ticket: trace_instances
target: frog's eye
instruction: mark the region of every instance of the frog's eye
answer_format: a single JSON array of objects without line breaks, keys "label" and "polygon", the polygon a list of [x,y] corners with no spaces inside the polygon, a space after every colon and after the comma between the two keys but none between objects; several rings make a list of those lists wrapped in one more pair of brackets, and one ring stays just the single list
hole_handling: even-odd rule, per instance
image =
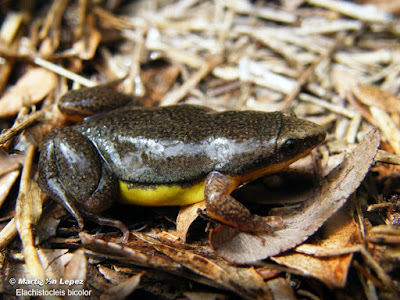
[{"label": "frog's eye", "polygon": [[288,138],[283,144],[280,149],[284,154],[292,154],[296,151],[297,147],[297,143],[298,144],[296,140],[292,138]]}]

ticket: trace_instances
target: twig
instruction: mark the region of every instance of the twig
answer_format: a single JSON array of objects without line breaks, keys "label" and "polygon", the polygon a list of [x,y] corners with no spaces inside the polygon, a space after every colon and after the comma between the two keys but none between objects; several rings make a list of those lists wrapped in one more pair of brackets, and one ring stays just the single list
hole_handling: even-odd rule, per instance
[{"label": "twig", "polygon": [[178,103],[182,99],[189,93],[191,89],[195,87],[210,71],[218,64],[222,57],[212,57],[208,62],[204,63],[202,67],[190,78],[186,82],[176,89],[168,93],[164,98],[161,105],[169,105]]},{"label": "twig", "polygon": [[40,111],[34,112],[34,113],[30,115],[24,120],[15,124],[14,125],[13,127],[7,130],[0,135],[0,146],[7,142],[10,139],[15,136],[23,130],[25,129],[35,122],[39,120],[43,117],[44,113],[43,109]]},{"label": "twig", "polygon": [[87,87],[92,87],[96,85],[96,83],[79,75],[68,70],[62,67],[52,63],[39,57],[37,57],[33,59],[34,63],[47,69],[54,72],[55,73],[72,80],[77,82]]}]

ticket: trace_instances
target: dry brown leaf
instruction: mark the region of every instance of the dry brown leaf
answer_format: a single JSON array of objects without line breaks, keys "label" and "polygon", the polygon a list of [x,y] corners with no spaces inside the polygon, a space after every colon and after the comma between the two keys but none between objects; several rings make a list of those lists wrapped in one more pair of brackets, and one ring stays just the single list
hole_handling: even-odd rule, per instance
[{"label": "dry brown leaf", "polygon": [[82,296],[91,296],[92,292],[91,290],[85,287],[88,275],[88,261],[86,257],[85,253],[83,249],[79,249],[73,253],[71,259],[66,266],[63,274],[58,281],[60,289],[64,290],[65,295],[64,299],[75,299],[78,297],[82,298]]},{"label": "dry brown leaf", "polygon": [[65,267],[71,260],[74,254],[70,253],[68,249],[38,249],[38,253],[40,260],[44,267],[46,271],[46,277],[56,280],[59,284],[59,280],[63,277],[63,271]]},{"label": "dry brown leaf", "polygon": [[321,185],[315,189],[313,196],[304,202],[301,208],[292,213],[283,215],[284,228],[276,231],[273,236],[267,235],[255,235],[242,232],[238,233],[232,228],[225,226],[221,226],[215,230],[210,235],[211,243],[217,254],[230,261],[237,263],[250,263],[276,255],[301,243],[314,233],[323,223],[341,207],[351,193],[355,191],[367,173],[376,154],[380,141],[380,134],[375,128],[367,134],[365,138],[343,162],[328,175],[323,179]]},{"label": "dry brown leaf", "polygon": [[42,243],[47,241],[51,238],[57,236],[58,227],[62,219],[66,216],[68,216],[68,212],[59,204],[53,201],[49,201],[46,205],[46,209],[44,210],[39,223],[35,227],[35,239],[38,244],[42,244]]},{"label": "dry brown leaf", "polygon": [[[159,68],[148,69],[141,72],[141,77],[145,86],[146,96],[143,100],[147,101],[143,105],[154,105],[154,102],[158,103],[162,100],[166,93],[170,90],[172,85],[176,82],[176,79],[179,74],[179,68],[176,66],[171,65],[167,66],[163,66]],[[148,100],[151,103],[147,103]]]},{"label": "dry brown leaf", "polygon": [[7,174],[1,176],[0,179],[0,207],[1,207],[9,193],[11,189],[14,184],[20,173],[20,170],[17,170],[10,172]]},{"label": "dry brown leaf", "polygon": [[[270,258],[278,263],[300,271],[305,275],[317,278],[331,288],[336,287],[342,288],[346,285],[347,274],[352,261],[353,253],[342,255],[334,255],[323,257],[316,257],[301,253],[292,253],[284,255]],[[356,241],[360,241],[359,233],[357,225],[345,209],[341,209],[328,220],[326,224],[322,227],[318,236],[312,244],[304,244],[294,249],[299,252],[320,252],[325,250],[332,251],[354,246]]]},{"label": "dry brown leaf", "polygon": [[197,219],[198,215],[198,211],[199,209],[204,210],[206,206],[204,201],[202,202],[196,203],[192,205],[186,206],[181,208],[178,215],[177,220],[177,235],[181,241],[186,242],[187,235],[190,227],[193,222]]},{"label": "dry brown leaf", "polygon": [[[58,284],[63,273],[62,271],[67,263],[71,260],[72,254],[68,253],[68,249],[40,249],[37,251],[40,260],[46,271],[46,276],[47,280],[40,281],[40,278],[32,277],[26,265],[17,259],[9,259],[7,267],[9,268],[8,279],[15,278],[17,283],[13,285],[5,283],[3,293],[11,295],[16,295],[17,288],[21,294],[21,290],[34,289],[43,292],[44,289],[59,289],[60,285]],[[33,278],[33,281],[29,281],[28,278]]]},{"label": "dry brown leaf", "polygon": [[[153,253],[147,248],[148,244],[143,242],[139,243],[134,243],[130,240],[127,245],[122,246],[118,244],[98,239],[82,231],[79,235],[82,243],[86,248],[95,251],[109,254],[111,256],[116,256],[122,258],[127,259],[132,262],[139,265],[153,268],[157,268],[161,270],[165,269],[172,269],[178,265],[168,258],[164,256],[158,256]],[[108,257],[105,254],[104,257]]]},{"label": "dry brown leaf", "polygon": [[283,278],[275,278],[277,279],[268,280],[266,283],[272,294],[273,299],[278,299],[293,300],[297,299],[294,293],[293,289],[290,285],[288,281]]},{"label": "dry brown leaf", "polygon": [[127,274],[119,269],[114,267],[112,268],[107,267],[103,265],[99,265],[98,268],[99,272],[104,278],[106,280],[110,283],[110,288],[115,285],[116,285],[121,282],[126,280],[129,278]]},{"label": "dry brown leaf", "polygon": [[38,103],[40,101],[53,90],[57,82],[57,77],[54,73],[42,68],[32,68],[22,76],[14,86],[4,93],[0,100],[0,117],[9,117],[17,114],[21,108],[25,103],[32,104]]},{"label": "dry brown leaf", "polygon": [[24,155],[18,155],[20,154],[16,155],[0,155],[0,176],[1,176],[15,170],[20,169],[24,161]]},{"label": "dry brown leaf", "polygon": [[368,106],[375,106],[381,109],[390,113],[400,113],[400,98],[390,93],[385,91],[374,85],[366,84],[360,84],[359,86],[355,86],[352,91],[359,101]]},{"label": "dry brown leaf", "polygon": [[218,299],[223,300],[227,300],[230,298],[226,296],[220,293],[221,294],[209,292],[192,292],[186,291],[188,292],[184,292],[183,294],[187,300],[216,300]]},{"label": "dry brown leaf", "polygon": [[[172,244],[175,246],[166,245],[159,240],[143,234],[133,233],[138,239],[130,239],[129,244],[122,245],[95,238],[81,231],[80,236],[86,248],[90,249],[96,253],[100,253],[102,259],[109,258],[117,259],[126,263],[148,267],[157,270],[157,272],[164,271],[182,278],[188,278],[207,285],[215,287],[221,287],[231,290],[240,290],[241,281],[244,281],[243,285],[247,288],[250,294],[262,294],[256,289],[263,284],[262,277],[253,269],[245,271],[238,275],[235,267],[229,265],[222,261],[223,266],[227,265],[229,270],[217,265],[213,261],[186,249],[187,246],[179,242]],[[181,267],[186,261],[189,265],[185,268]],[[254,282],[252,276],[256,276],[258,283]],[[206,251],[202,248],[201,252],[203,255]],[[244,277],[239,280],[239,275]],[[195,271],[195,274],[189,271],[190,270]],[[184,250],[179,248],[184,246]],[[251,286],[255,286],[253,291]],[[163,240],[169,243],[171,241]],[[236,279],[232,281],[235,275]],[[211,253],[211,249],[207,248]]]},{"label": "dry brown leaf", "polygon": [[114,287],[108,290],[100,296],[100,300],[117,299],[124,299],[128,296],[139,286],[140,280],[144,272],[138,274],[133,276],[125,281]]},{"label": "dry brown leaf", "polygon": [[[87,270],[88,262],[83,249],[78,249],[78,250],[74,252],[72,257],[65,269],[64,275],[63,278],[65,280],[69,280],[73,281],[77,280],[82,282],[86,280],[87,274]],[[76,288],[78,287],[82,288],[83,284],[78,283],[80,284],[74,284],[75,289]]]},{"label": "dry brown leaf", "polygon": [[245,299],[271,299],[271,293],[265,284],[263,279],[252,267],[248,268],[240,268],[221,262],[217,262],[204,256],[200,255],[188,250],[181,250],[178,248],[168,245],[148,236],[141,236],[152,244],[154,248],[166,255],[189,270],[210,280],[216,285],[235,292]]}]

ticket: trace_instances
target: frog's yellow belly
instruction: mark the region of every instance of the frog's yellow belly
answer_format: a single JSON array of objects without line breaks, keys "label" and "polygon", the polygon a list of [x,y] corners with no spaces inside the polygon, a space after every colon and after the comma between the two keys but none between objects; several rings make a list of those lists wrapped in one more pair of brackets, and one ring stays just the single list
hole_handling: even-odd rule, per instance
[{"label": "frog's yellow belly", "polygon": [[[183,206],[199,202],[204,200],[204,193],[206,182],[205,178],[203,181],[196,183],[192,185],[188,184],[183,185],[175,184],[162,184],[149,186],[129,184],[123,181],[119,181],[120,191],[121,195],[120,202],[127,204],[143,206]],[[279,171],[285,168],[293,162],[308,153],[304,153],[299,156],[285,162],[279,163],[262,168],[241,176],[234,177],[232,176],[228,176],[231,181],[227,195],[244,183],[253,180],[261,176]]]},{"label": "frog's yellow belly", "polygon": [[187,186],[181,186],[177,184],[167,185],[156,185],[148,187],[149,186],[128,187],[128,184],[122,181],[119,181],[121,196],[121,202],[127,204],[146,206],[183,206],[199,202],[204,200],[205,180],[193,185]]}]

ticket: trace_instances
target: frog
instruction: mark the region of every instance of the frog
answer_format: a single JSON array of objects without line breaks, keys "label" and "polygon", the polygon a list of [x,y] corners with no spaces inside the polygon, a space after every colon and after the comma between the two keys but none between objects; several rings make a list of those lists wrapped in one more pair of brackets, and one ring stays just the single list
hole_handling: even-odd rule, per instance
[{"label": "frog", "polygon": [[271,234],[283,226],[281,218],[272,216],[261,216],[253,213],[244,205],[231,196],[232,192],[241,186],[262,176],[280,171],[306,155],[323,142],[326,136],[326,130],[316,123],[297,117],[293,111],[268,112],[249,110],[233,110],[219,111],[200,105],[184,104],[150,107],[143,107],[137,99],[105,86],[68,91],[57,103],[59,110],[66,115],[78,115],[85,116],[81,122],[68,126],[59,127],[49,133],[43,143],[39,158],[39,171],[38,182],[42,191],[62,205],[76,220],[80,229],[84,229],[84,217],[101,224],[121,229],[123,235],[122,242],[127,242],[130,230],[120,221],[102,215],[115,202],[144,206],[185,206],[205,200],[206,213],[211,220],[233,227],[239,231],[255,233],[264,232]]}]

